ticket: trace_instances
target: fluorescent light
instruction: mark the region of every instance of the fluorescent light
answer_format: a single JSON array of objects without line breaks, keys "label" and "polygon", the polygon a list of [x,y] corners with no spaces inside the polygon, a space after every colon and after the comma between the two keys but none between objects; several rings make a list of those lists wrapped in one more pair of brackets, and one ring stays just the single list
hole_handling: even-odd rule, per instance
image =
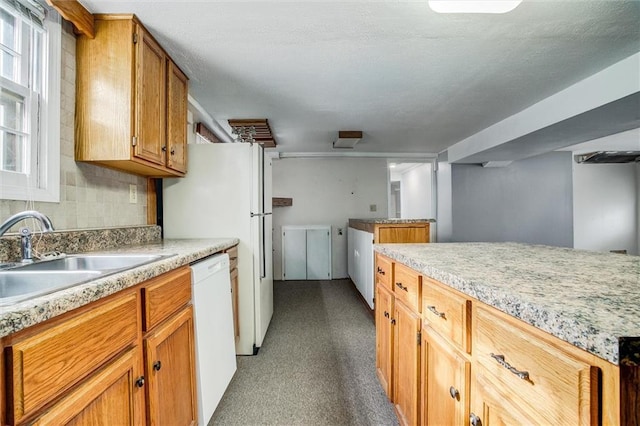
[{"label": "fluorescent light", "polygon": [[389,168],[395,168],[396,166],[396,164],[394,163],[390,163],[389,166]]},{"label": "fluorescent light", "polygon": [[523,0],[436,0],[429,0],[428,3],[431,9],[438,13],[492,13],[497,14],[509,12],[516,8]]}]

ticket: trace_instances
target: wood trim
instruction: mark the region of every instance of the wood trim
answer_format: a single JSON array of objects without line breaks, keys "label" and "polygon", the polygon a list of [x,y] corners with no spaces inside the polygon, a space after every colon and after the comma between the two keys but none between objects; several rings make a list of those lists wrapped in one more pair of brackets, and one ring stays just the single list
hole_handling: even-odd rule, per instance
[{"label": "wood trim", "polygon": [[276,197],[272,197],[272,207],[287,207],[292,206],[293,202],[293,199],[291,198]]},{"label": "wood trim", "polygon": [[156,182],[156,178],[147,178],[147,225],[157,225],[157,201]]},{"label": "wood trim", "polygon": [[205,139],[212,143],[221,143],[221,140],[216,136],[214,132],[207,127],[204,123],[200,122],[199,121],[196,125],[195,130],[197,134],[198,134]]},{"label": "wood trim", "polygon": [[359,230],[373,234],[375,225],[374,223],[364,222],[354,219],[349,219],[349,221],[348,226],[357,230]]},{"label": "wood trim", "polygon": [[65,19],[71,22],[80,33],[83,34],[92,39],[95,37],[94,20],[94,16],[80,3],[76,0],[47,0],[47,3],[55,9]]}]

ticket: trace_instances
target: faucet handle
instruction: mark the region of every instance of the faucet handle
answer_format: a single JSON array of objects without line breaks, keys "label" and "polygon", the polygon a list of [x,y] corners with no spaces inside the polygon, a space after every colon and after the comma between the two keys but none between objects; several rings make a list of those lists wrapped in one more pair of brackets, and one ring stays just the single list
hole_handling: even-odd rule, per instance
[{"label": "faucet handle", "polygon": [[31,241],[32,232],[26,227],[20,227],[19,231],[21,238],[21,252],[22,258],[21,263],[33,263],[32,246],[32,239]]}]

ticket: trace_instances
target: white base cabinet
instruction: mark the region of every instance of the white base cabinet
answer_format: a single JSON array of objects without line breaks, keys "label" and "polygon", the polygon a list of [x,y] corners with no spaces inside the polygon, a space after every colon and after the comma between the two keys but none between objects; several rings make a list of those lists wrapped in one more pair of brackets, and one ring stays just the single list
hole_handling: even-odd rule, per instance
[{"label": "white base cabinet", "polygon": [[326,280],[331,279],[331,227],[327,225],[318,226],[282,226],[282,262],[283,280]]},{"label": "white base cabinet", "polygon": [[371,309],[373,309],[374,288],[373,261],[374,257],[373,248],[373,234],[350,227],[348,230],[348,272],[351,279]]}]

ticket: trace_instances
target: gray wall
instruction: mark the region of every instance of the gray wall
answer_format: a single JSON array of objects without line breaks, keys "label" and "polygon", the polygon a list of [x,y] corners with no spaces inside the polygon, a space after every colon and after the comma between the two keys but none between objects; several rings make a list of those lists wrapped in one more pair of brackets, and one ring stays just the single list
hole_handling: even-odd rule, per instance
[{"label": "gray wall", "polygon": [[478,165],[468,165],[456,164],[452,165],[452,181],[453,241],[477,241],[500,242],[509,241],[558,246],[573,247],[572,156],[570,152],[555,152],[515,162],[504,168],[484,168]]}]

